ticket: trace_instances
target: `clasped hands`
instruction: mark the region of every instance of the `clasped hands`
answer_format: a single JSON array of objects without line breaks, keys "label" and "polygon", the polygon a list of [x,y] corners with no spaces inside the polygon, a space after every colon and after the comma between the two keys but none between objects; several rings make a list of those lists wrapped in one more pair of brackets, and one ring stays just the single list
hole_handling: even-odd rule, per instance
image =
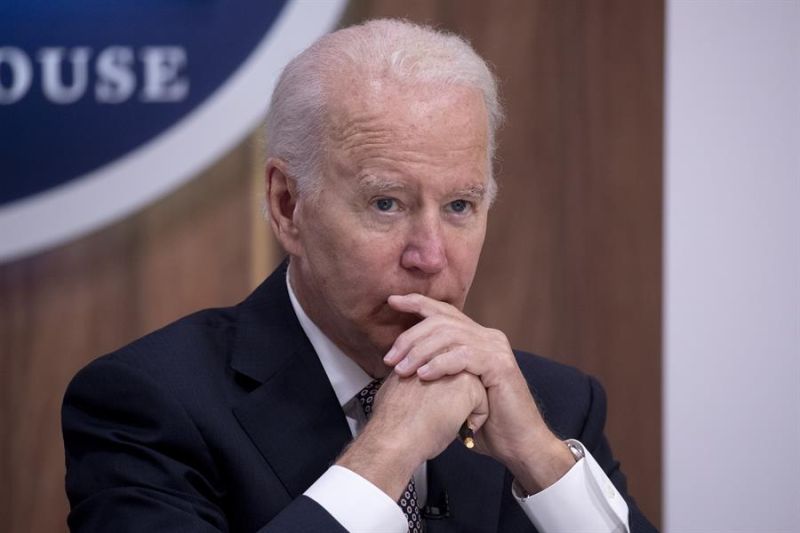
[{"label": "clasped hands", "polygon": [[418,294],[389,296],[388,303],[395,310],[420,316],[422,320],[397,337],[383,361],[394,370],[386,379],[377,397],[370,422],[338,462],[362,475],[395,499],[419,464],[438,455],[453,441],[462,423],[467,420],[475,435],[476,451],[489,455],[505,465],[526,493],[535,493],[555,482],[575,463],[566,447],[549,429],[542,418],[505,335],[500,331],[481,326],[450,304]]}]

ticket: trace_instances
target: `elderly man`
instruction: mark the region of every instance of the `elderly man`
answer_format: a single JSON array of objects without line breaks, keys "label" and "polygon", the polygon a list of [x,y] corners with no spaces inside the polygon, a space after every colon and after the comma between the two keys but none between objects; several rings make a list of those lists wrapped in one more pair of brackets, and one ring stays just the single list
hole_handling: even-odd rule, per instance
[{"label": "elderly man", "polygon": [[[461,312],[475,272],[496,187],[492,172],[495,130],[501,118],[494,79],[482,59],[460,38],[403,22],[382,20],[325,35],[287,66],[276,88],[266,122],[267,151],[266,180],[270,224],[290,258],[238,307],[199,312],[92,363],[76,376],[66,395],[63,414],[71,527],[76,530],[297,531],[540,531],[652,531],[625,492],[625,483],[602,432],[605,413],[603,390],[592,378],[536,356],[512,351],[504,334],[475,323]],[[474,433],[475,449],[469,450],[455,436],[466,427]]]}]

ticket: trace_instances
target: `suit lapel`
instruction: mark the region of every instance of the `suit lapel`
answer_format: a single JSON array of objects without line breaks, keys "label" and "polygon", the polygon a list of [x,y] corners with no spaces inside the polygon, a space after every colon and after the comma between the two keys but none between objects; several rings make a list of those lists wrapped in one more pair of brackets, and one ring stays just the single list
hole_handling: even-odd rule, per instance
[{"label": "suit lapel", "polygon": [[256,387],[233,408],[236,418],[293,499],[302,493],[331,465],[351,437],[344,414],[321,364],[298,322],[291,306],[285,284],[285,264],[269,277],[238,309],[238,327],[230,364],[234,371],[248,377]]},{"label": "suit lapel", "polygon": [[456,440],[441,454],[428,463],[428,506],[440,504],[447,497],[448,516],[444,518],[425,520],[428,533],[453,532],[488,532],[498,530],[499,514],[502,495],[505,469],[498,463],[489,457],[467,450],[460,441]]}]

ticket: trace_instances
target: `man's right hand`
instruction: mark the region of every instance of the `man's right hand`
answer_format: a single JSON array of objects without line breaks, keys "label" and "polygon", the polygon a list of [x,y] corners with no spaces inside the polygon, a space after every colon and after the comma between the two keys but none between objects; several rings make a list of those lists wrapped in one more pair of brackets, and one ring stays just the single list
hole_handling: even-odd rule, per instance
[{"label": "man's right hand", "polygon": [[399,498],[420,463],[438,456],[453,440],[464,421],[468,420],[473,431],[479,429],[488,417],[488,404],[485,390],[479,378],[469,373],[463,373],[429,382],[422,381],[416,376],[401,378],[393,372],[386,379],[377,395],[371,419],[364,429],[338,460],[337,464],[347,468],[365,478],[385,492],[395,501]]}]

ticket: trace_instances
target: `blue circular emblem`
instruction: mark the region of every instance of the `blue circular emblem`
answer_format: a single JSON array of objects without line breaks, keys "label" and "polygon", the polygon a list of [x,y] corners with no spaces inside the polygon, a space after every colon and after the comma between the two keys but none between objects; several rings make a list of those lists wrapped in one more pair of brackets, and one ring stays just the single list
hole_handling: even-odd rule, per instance
[{"label": "blue circular emblem", "polygon": [[[238,0],[84,0],[65,2],[49,0],[7,0],[0,5],[0,249],[0,259],[22,255],[74,236],[120,217],[172,189],[216,159],[255,126],[265,110],[274,81],[285,62],[337,22],[344,1]],[[43,224],[39,216],[47,209]]]}]

